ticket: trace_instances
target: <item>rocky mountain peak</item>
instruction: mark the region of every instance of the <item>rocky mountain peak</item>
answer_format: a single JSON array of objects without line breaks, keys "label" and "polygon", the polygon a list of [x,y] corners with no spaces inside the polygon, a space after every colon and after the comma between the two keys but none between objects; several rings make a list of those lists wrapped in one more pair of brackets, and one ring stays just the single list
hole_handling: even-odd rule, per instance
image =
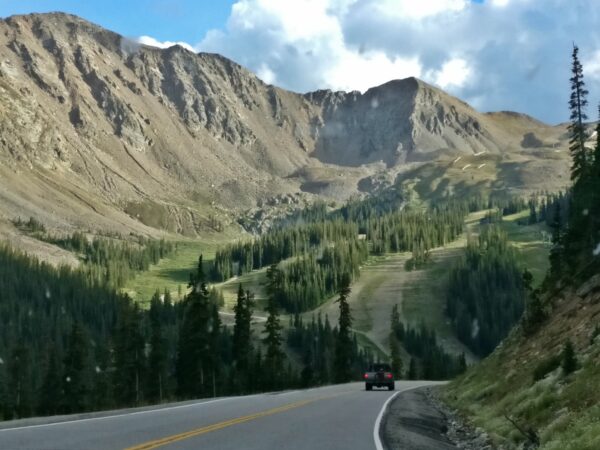
[{"label": "rocky mountain peak", "polygon": [[[436,162],[440,157],[475,154],[484,151],[497,154],[543,149],[549,140],[539,137],[553,132],[549,126],[502,115],[480,114],[465,103],[415,78],[391,81],[362,93],[321,90],[301,95],[265,84],[248,70],[223,56],[206,53],[195,53],[179,46],[163,49],[145,46],[77,17],[62,13],[18,15],[0,21],[0,219],[34,216],[64,225],[139,230],[151,233],[157,228],[190,235],[199,232],[207,215],[229,217],[267,197],[301,193],[343,199],[362,191],[360,186],[374,185],[366,180],[382,170],[397,173],[408,162]],[[536,147],[521,144],[526,133],[536,133]]]}]

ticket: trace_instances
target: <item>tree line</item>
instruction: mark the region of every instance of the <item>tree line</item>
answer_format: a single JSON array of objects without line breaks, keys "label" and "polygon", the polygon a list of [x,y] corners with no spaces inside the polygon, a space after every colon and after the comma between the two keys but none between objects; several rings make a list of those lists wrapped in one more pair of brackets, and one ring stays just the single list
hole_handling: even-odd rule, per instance
[{"label": "tree line", "polygon": [[[368,354],[358,346],[350,328],[351,318],[346,299],[349,292],[349,278],[342,279],[338,290],[343,319],[333,329],[328,325],[316,331],[298,324],[290,331],[285,330],[280,320],[275,287],[281,274],[275,266],[269,268],[267,320],[258,334],[253,321],[254,295],[240,286],[235,308],[235,319],[232,327],[223,326],[219,314],[220,293],[207,286],[200,259],[198,269],[190,277],[190,291],[181,302],[173,302],[168,291],[155,293],[147,310],[142,309],[128,297],[117,292],[107,284],[90,284],[84,272],[66,267],[56,268],[3,245],[0,250],[0,417],[4,419],[79,412],[148,404],[173,400],[256,392],[340,381],[348,381],[356,377]],[[334,357],[328,369],[318,376],[305,376],[318,364],[313,360],[306,360],[306,345],[298,343],[297,333],[318,333],[321,337],[319,361],[326,355]]]},{"label": "tree line", "polygon": [[[390,334],[390,355],[393,372],[396,378],[435,380],[443,380],[451,378],[465,371],[467,366],[464,353],[456,356],[445,351],[438,341],[435,331],[427,329],[426,325],[422,323],[416,328],[406,325],[401,321],[397,304],[392,309],[390,320],[391,327]],[[410,356],[409,363],[406,367],[400,356],[399,345],[401,344]]]},{"label": "tree line", "polygon": [[315,308],[337,291],[341,279],[347,277],[352,281],[360,276],[360,267],[367,259],[370,254],[382,254],[392,252],[412,251],[415,266],[425,262],[429,249],[446,244],[455,239],[462,231],[465,217],[468,212],[467,205],[458,201],[427,209],[399,210],[394,212],[376,209],[374,201],[364,201],[364,203],[350,203],[340,211],[328,214],[325,207],[316,208],[308,216],[323,218],[318,222],[298,224],[272,230],[252,240],[237,242],[218,249],[210,273],[212,281],[220,281],[274,264],[280,264],[281,277],[276,287],[276,297],[278,304],[289,312],[300,312]]}]

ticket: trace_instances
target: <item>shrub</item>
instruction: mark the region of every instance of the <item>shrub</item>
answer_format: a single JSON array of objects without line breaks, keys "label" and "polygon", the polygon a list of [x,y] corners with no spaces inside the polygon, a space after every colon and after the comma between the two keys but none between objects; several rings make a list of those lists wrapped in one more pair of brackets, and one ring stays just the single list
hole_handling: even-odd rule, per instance
[{"label": "shrub", "polygon": [[557,355],[546,359],[540,362],[536,367],[533,372],[533,380],[534,382],[538,381],[542,379],[549,373],[553,371],[561,365],[562,359],[561,355]]},{"label": "shrub", "polygon": [[562,356],[562,364],[563,374],[567,375],[573,372],[577,369],[578,364],[577,359],[575,354],[575,350],[571,341],[569,339],[565,344],[563,349]]}]

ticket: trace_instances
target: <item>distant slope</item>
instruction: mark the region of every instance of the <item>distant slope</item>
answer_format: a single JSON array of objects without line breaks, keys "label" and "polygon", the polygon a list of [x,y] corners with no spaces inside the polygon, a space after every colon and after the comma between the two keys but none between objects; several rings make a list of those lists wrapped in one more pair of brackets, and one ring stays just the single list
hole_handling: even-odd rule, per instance
[{"label": "distant slope", "polygon": [[448,165],[459,156],[477,158],[484,153],[494,160],[485,176],[489,189],[518,189],[524,192],[563,185],[561,175],[566,165],[564,127],[550,127],[526,116],[514,113],[481,114],[461,101],[415,78],[392,81],[363,93],[321,91],[300,95],[264,83],[249,71],[220,55],[196,54],[177,46],[163,50],[138,44],[77,17],[60,13],[14,16],[0,21],[0,235],[15,234],[9,220],[32,215],[52,229],[130,232],[155,235],[165,232],[194,236],[205,234],[215,220],[230,225],[242,211],[282,196],[309,202],[317,196],[341,201],[355,194],[367,194],[394,182],[396,175],[424,177],[420,170],[443,170],[433,178],[438,187],[422,189],[424,195],[453,192],[438,185],[477,186],[475,173],[450,170]]}]

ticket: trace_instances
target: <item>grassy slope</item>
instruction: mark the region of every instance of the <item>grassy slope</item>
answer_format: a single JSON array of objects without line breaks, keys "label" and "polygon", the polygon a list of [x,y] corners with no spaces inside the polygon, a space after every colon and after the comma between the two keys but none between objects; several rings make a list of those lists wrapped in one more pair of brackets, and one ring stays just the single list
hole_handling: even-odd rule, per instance
[{"label": "grassy slope", "polygon": [[[393,304],[398,304],[405,323],[415,326],[422,322],[437,332],[445,348],[454,353],[466,352],[469,360],[475,360],[470,353],[455,337],[450,325],[443,312],[445,303],[444,289],[445,275],[450,265],[459,257],[466,242],[466,234],[446,247],[433,250],[431,261],[424,269],[407,272],[404,267],[406,260],[410,257],[408,253],[371,257],[362,269],[361,278],[352,287],[353,291],[350,298],[354,319],[354,328],[365,342],[370,341],[372,346],[387,352],[390,314]],[[180,242],[176,253],[130,281],[124,290],[141,302],[147,301],[157,289],[169,289],[176,300],[179,285],[185,293],[190,271],[195,269],[199,254],[203,253],[206,262],[210,261],[219,243],[226,241],[229,236],[213,240]],[[547,262],[547,246],[541,241],[541,226],[520,226],[515,223],[526,213],[506,217],[502,225],[523,256],[523,265],[531,269],[538,280],[545,273]],[[214,285],[222,290],[225,298],[224,321],[228,322],[226,314],[232,312],[239,284],[255,293],[257,304],[256,315],[260,316],[264,307],[264,285],[266,268]],[[333,324],[338,319],[338,308],[333,298],[317,309],[303,314],[309,321],[313,314],[320,312],[327,315]],[[479,220],[486,212],[470,214],[466,222],[468,233],[474,234],[478,233]],[[282,320],[287,323],[287,316]]]},{"label": "grassy slope", "polygon": [[200,240],[177,241],[177,250],[170,256],[161,260],[156,265],[152,265],[149,270],[141,273],[127,283],[123,290],[136,300],[143,303],[148,302],[158,288],[161,292],[166,289],[170,291],[174,299],[178,300],[178,291],[181,287],[182,295],[186,293],[190,273],[196,270],[199,256],[203,254],[206,270],[208,270],[208,262],[214,258],[217,247],[233,239],[231,233],[222,233]]},{"label": "grassy slope", "polygon": [[[519,328],[515,329],[509,338],[488,358],[449,385],[445,395],[448,402],[470,417],[475,425],[488,431],[495,442],[506,448],[516,448],[524,438],[503,415],[507,414],[523,427],[531,427],[539,432],[543,449],[562,450],[600,449],[600,337],[590,341],[591,334],[600,317],[600,276],[588,283],[589,292],[585,294],[583,288],[576,292],[565,292],[553,298],[554,307],[551,317],[538,332],[531,336],[523,336]],[[577,350],[581,369],[566,377],[559,367],[541,380],[534,383],[533,372],[539,362],[559,354],[567,339],[571,339]]]},{"label": "grassy slope", "polygon": [[[380,353],[388,351],[389,319],[392,305],[399,304],[403,322],[416,326],[422,322],[437,332],[443,346],[449,351],[455,353],[465,352],[468,360],[473,361],[474,357],[456,338],[448,320],[444,315],[445,296],[444,292],[445,276],[450,266],[461,254],[467,239],[467,234],[477,234],[480,220],[486,212],[478,212],[470,215],[466,222],[467,233],[446,247],[435,249],[431,252],[431,261],[423,270],[405,271],[404,264],[411,257],[408,253],[371,257],[362,269],[360,279],[353,285],[350,300],[354,318],[354,327],[362,344],[368,345]],[[203,253],[206,264],[211,260],[218,245],[232,239],[229,234],[211,240],[179,242],[177,252],[130,281],[124,289],[138,301],[147,302],[156,290],[170,290],[174,298],[178,299],[178,288],[186,292],[190,272],[195,270],[199,254]],[[526,212],[505,218],[502,226],[521,253],[523,266],[529,268],[539,281],[547,268],[547,245],[542,241],[541,226],[519,226],[515,222],[528,214]],[[239,284],[255,293],[256,304],[257,327],[261,329],[260,318],[263,314],[266,268],[214,285],[224,293],[225,303],[223,322],[229,323]],[[306,321],[318,313],[329,316],[329,320],[334,324],[338,318],[338,308],[335,299],[331,299],[318,309],[304,314]],[[287,323],[288,317],[282,317],[282,322]]]}]

